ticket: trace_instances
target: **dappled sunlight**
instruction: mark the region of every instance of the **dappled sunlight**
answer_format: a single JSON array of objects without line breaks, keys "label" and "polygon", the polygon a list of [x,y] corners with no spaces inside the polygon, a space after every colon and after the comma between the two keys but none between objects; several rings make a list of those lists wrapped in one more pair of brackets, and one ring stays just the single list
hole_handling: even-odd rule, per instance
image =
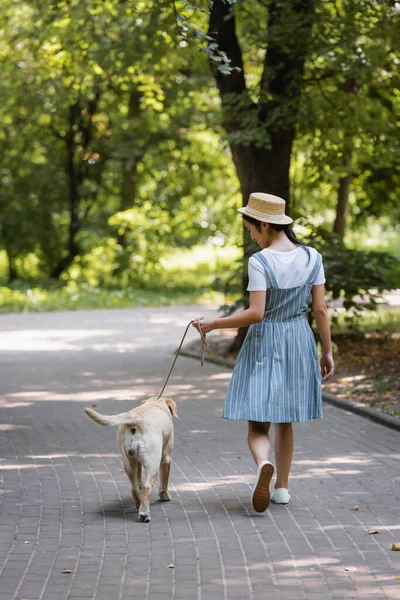
[{"label": "dappled sunlight", "polygon": [[206,430],[190,430],[190,433],[200,434],[211,433],[216,433],[216,431]]},{"label": "dappled sunlight", "polygon": [[80,329],[76,330],[70,329],[63,330],[53,329],[48,330],[30,330],[3,332],[0,341],[0,351],[49,351],[72,350],[81,350],[86,347],[75,343],[96,336],[111,336],[115,335],[115,331],[111,330],[88,330]]},{"label": "dappled sunlight", "polygon": [[[315,560],[315,556],[312,556],[301,558],[296,557],[296,563],[297,567],[315,567],[316,564]],[[327,557],[319,556],[318,560],[325,565],[332,565],[340,563],[340,559],[332,557]],[[291,558],[286,560],[282,560],[274,561],[274,565],[278,566],[285,566],[293,568],[293,561]]]},{"label": "dappled sunlight", "polygon": [[121,400],[125,401],[142,399],[147,393],[140,390],[132,390],[129,388],[124,389],[116,389],[100,390],[89,392],[56,393],[51,391],[20,392],[12,394],[9,394],[5,397],[10,398],[21,397],[28,398],[34,401],[63,401],[86,402],[88,403],[105,400]]},{"label": "dappled sunlight", "polygon": [[294,473],[296,472],[291,473],[291,479],[296,479],[301,480],[310,479],[315,480],[316,476],[322,479],[326,477],[330,477],[332,475],[350,475],[352,476],[356,474],[362,474],[364,471],[334,471],[330,472],[326,470],[321,470],[316,473],[311,470],[305,473]]},{"label": "dappled sunlight", "polygon": [[31,429],[31,427],[27,425],[23,425],[5,424],[0,424],[0,431],[8,431],[24,429]]},{"label": "dappled sunlight", "polygon": [[[221,420],[221,410],[231,370],[207,363],[202,370],[198,361],[180,356],[164,394],[175,399],[181,421],[174,422],[176,438],[172,458],[170,485],[172,503],[160,505],[157,494],[159,479],[151,496],[152,520],[150,527],[139,525],[116,439],[117,428],[102,429],[87,417],[82,409],[92,406],[101,413],[114,414],[138,407],[141,401],[159,393],[174,357],[185,319],[185,310],[173,318],[159,310],[154,315],[115,311],[103,318],[102,314],[68,315],[58,323],[57,316],[37,317],[30,338],[28,329],[14,340],[16,351],[1,353],[5,366],[0,406],[3,423],[0,430],[3,453],[3,502],[21,507],[22,525],[33,528],[31,515],[38,515],[42,497],[44,518],[39,544],[51,542],[50,562],[56,556],[53,550],[58,542],[61,552],[55,563],[57,569],[71,547],[77,552],[82,538],[83,574],[87,557],[98,565],[103,548],[113,562],[117,547],[123,562],[127,537],[139,566],[147,573],[147,540],[159,539],[160,546],[153,545],[154,552],[162,552],[163,570],[172,561],[176,566],[177,582],[198,564],[193,551],[197,543],[200,569],[211,567],[205,581],[213,585],[216,598],[225,585],[228,596],[247,597],[246,576],[256,586],[274,573],[283,596],[295,597],[303,582],[305,595],[319,597],[321,577],[326,573],[333,585],[346,587],[357,571],[363,591],[371,580],[353,540],[369,560],[379,560],[400,533],[400,524],[396,524],[393,474],[382,471],[382,487],[390,483],[380,502],[378,485],[369,483],[384,466],[384,458],[400,459],[396,445],[363,423],[357,428],[344,412],[338,420],[335,408],[325,421],[299,425],[296,432],[297,449],[292,477],[292,502],[288,508],[272,504],[265,515],[251,513],[251,491],[257,473],[246,444],[247,423]],[[225,569],[225,580],[219,568],[218,549],[222,553]],[[40,323],[53,325],[38,336]],[[370,527],[379,530],[380,536],[368,536]],[[165,558],[164,550],[175,552],[175,558]],[[358,430],[368,432],[369,446]],[[54,528],[49,536],[49,514]],[[70,561],[61,568],[75,569]],[[359,512],[350,511],[358,503]],[[32,348],[23,344],[31,339]]]},{"label": "dappled sunlight", "polygon": [[314,460],[302,459],[296,460],[296,464],[308,466],[322,465],[349,464],[368,464],[371,462],[370,458],[360,458],[349,455],[345,456],[332,456],[322,460]]},{"label": "dappled sunlight", "polygon": [[7,402],[6,400],[0,399],[0,408],[4,407],[9,408],[19,408],[28,407],[32,405],[34,403],[30,402]]},{"label": "dappled sunlight", "polygon": [[[296,558],[296,568],[295,570],[293,561],[277,561],[273,560],[274,567],[281,576],[281,578],[284,574],[285,580],[280,579],[279,586],[281,590],[288,586],[298,585],[299,574],[298,570],[301,569],[301,579],[307,582],[309,593],[317,593],[320,591],[320,583],[319,578],[315,580],[315,572],[321,571],[314,557],[311,557],[306,566],[301,565],[303,561]],[[362,576],[358,578],[362,581],[363,577],[362,574],[369,579],[370,575],[367,565],[352,567],[350,562],[348,567],[338,559],[334,559],[318,557],[318,561],[322,567],[340,577],[347,578],[348,572],[355,571]],[[243,585],[243,579],[235,578],[227,576],[224,580],[229,584]],[[266,570],[270,568],[268,563],[257,564],[256,570]],[[215,584],[223,584],[223,580],[219,578],[209,580]],[[234,564],[233,567],[240,572],[246,566]],[[248,564],[246,569],[253,570],[253,564]],[[301,598],[299,591],[297,598]],[[309,590],[314,587],[313,592]],[[268,598],[267,593],[264,598]],[[309,564],[308,570],[305,570]],[[331,561],[334,565],[330,565]],[[280,567],[287,567],[283,569]]]},{"label": "dappled sunlight", "polygon": [[[321,525],[321,529],[325,532],[333,531],[333,532],[337,531],[341,532],[343,527],[339,524],[331,524],[329,525]],[[400,525],[379,525],[378,529],[380,533],[384,531],[391,532],[395,530],[400,530]],[[359,531],[359,525],[355,520],[352,525],[346,524],[347,531],[351,533],[351,530],[355,532]]]},{"label": "dappled sunlight", "polygon": [[[119,452],[107,453],[96,453],[82,454],[78,452],[56,452],[58,453],[40,454],[28,454],[20,457],[20,460],[31,460],[35,462],[23,463],[12,462],[1,464],[1,470],[27,470],[27,469],[63,467],[69,463],[69,458],[75,459],[76,457],[83,458],[88,461],[110,459],[115,459],[119,469],[120,463],[120,456]],[[76,472],[82,475],[109,475],[108,471],[98,470],[87,470],[87,467],[82,470],[77,469]],[[10,456],[8,460],[13,460]]]},{"label": "dappled sunlight", "polygon": [[206,481],[198,482],[195,481],[186,483],[179,484],[175,484],[175,488],[179,491],[200,491],[210,489],[214,487],[224,486],[228,485],[248,483],[253,483],[254,477],[250,475],[241,475],[239,476],[226,476],[223,478],[210,478]]},{"label": "dappled sunlight", "polygon": [[[137,319],[119,319],[118,328],[114,329],[85,328],[79,329],[59,329],[55,328],[43,329],[30,329],[3,331],[0,341],[0,351],[9,352],[35,352],[39,351],[46,352],[79,352],[89,349],[93,351],[104,352],[110,351],[120,353],[133,352],[154,346],[158,347],[171,344],[171,337],[165,336],[164,327],[154,327],[155,324],[162,326],[169,322],[174,330],[174,338],[177,337],[177,326],[181,325],[180,320],[171,319],[171,315],[157,316],[146,315],[146,322],[149,326],[148,331],[144,331]],[[96,325],[100,324],[97,318]],[[197,333],[193,330],[193,335]]]},{"label": "dappled sunlight", "polygon": [[171,320],[169,316],[163,316],[157,315],[159,316],[150,316],[149,320],[148,318],[148,323],[151,324],[158,324],[156,325],[163,324],[167,324],[171,322]]},{"label": "dappled sunlight", "polygon": [[[2,464],[1,467],[2,470],[20,470],[31,469],[44,468],[48,468],[49,464],[44,464],[42,465],[34,463],[30,463],[32,464]],[[63,466],[62,463],[58,463],[60,464],[53,464],[51,465],[55,467],[58,466]]]},{"label": "dappled sunlight", "polygon": [[309,474],[317,476],[321,476],[333,474],[336,475],[342,474],[345,475],[351,475],[360,474],[364,471],[359,470],[343,469],[328,468],[326,466],[325,468],[309,469]]},{"label": "dappled sunlight", "polygon": [[97,475],[106,476],[110,474],[105,471],[93,471],[95,470],[83,471],[78,470],[75,472],[79,475],[87,475],[89,476],[93,475]]},{"label": "dappled sunlight", "polygon": [[[65,401],[94,403],[104,401],[131,401],[136,402],[158,394],[162,384],[162,376],[145,379],[141,378],[124,379],[115,381],[112,372],[109,379],[94,377],[86,380],[77,386],[76,379],[71,387],[64,382],[61,386],[57,380],[50,382],[50,389],[31,389],[6,393],[0,401],[0,407],[9,408],[29,406],[34,402],[51,401],[57,402]],[[186,383],[184,377],[174,376],[168,386],[167,394],[180,402],[191,400],[195,397],[199,400],[205,400],[220,393],[219,389],[211,388],[205,392],[199,393],[198,378],[192,378]],[[110,387],[110,378],[113,384],[118,387]],[[59,390],[65,385],[65,391]]]},{"label": "dappled sunlight", "polygon": [[209,375],[208,379],[211,380],[230,380],[232,376],[231,372],[221,372],[223,373],[218,373],[210,375]]},{"label": "dappled sunlight", "polygon": [[65,452],[67,453],[47,454],[43,455],[43,454],[38,455],[38,454],[29,455],[25,455],[25,458],[31,458],[40,460],[43,459],[47,459],[51,460],[55,458],[65,458],[69,456],[74,457],[79,453],[75,452],[68,452],[70,453]]}]

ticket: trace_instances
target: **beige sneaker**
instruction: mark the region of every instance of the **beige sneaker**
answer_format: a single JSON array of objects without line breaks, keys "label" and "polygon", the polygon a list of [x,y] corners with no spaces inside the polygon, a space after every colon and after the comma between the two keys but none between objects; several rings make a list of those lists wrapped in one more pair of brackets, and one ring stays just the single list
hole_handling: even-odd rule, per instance
[{"label": "beige sneaker", "polygon": [[287,488],[277,488],[272,492],[271,497],[271,501],[278,504],[288,504],[290,500],[290,495]]},{"label": "beige sneaker", "polygon": [[270,484],[274,471],[274,466],[268,461],[262,461],[258,466],[256,483],[253,489],[251,501],[254,510],[259,513],[263,512],[268,508],[270,501]]}]

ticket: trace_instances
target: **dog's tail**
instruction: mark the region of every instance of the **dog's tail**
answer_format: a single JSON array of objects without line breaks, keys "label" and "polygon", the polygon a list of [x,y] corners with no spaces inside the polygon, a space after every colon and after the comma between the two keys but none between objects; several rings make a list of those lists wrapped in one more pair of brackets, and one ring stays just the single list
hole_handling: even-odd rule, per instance
[{"label": "dog's tail", "polygon": [[114,415],[103,415],[89,408],[86,408],[85,411],[88,416],[94,421],[99,424],[105,426],[118,426],[123,424],[132,425],[138,425],[141,419],[138,415],[133,415],[129,412],[122,413]]}]

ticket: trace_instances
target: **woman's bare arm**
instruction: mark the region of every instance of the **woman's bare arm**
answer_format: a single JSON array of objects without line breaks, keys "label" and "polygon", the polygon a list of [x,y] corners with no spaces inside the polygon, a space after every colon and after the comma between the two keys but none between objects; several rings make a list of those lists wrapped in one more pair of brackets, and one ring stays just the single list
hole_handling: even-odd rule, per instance
[{"label": "woman's bare arm", "polygon": [[328,313],[325,300],[325,289],[323,284],[313,286],[312,291],[312,308],[321,340],[322,348],[322,355],[320,363],[321,367],[321,373],[325,380],[330,379],[334,372],[334,363],[332,355],[332,350],[330,326],[329,322]]},{"label": "woman's bare arm", "polygon": [[219,318],[211,321],[203,321],[201,316],[197,321],[192,324],[198,330],[200,325],[202,333],[206,334],[215,329],[234,328],[245,327],[262,320],[265,312],[266,291],[255,291],[250,293],[250,303],[249,308],[232,316]]}]

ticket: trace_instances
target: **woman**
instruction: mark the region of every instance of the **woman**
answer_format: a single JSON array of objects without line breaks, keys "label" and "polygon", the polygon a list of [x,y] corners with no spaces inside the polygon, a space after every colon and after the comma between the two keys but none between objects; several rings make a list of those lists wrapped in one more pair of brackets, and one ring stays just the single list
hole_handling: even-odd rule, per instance
[{"label": "woman", "polygon": [[[252,193],[246,207],[237,210],[243,214],[244,223],[251,236],[261,247],[261,251],[249,257],[249,279],[250,305],[248,309],[229,317],[221,318],[206,322],[199,318],[193,325],[205,334],[217,329],[250,326],[233,371],[222,416],[227,419],[248,420],[248,446],[258,467],[256,481],[252,495],[252,504],[255,512],[265,512],[271,501],[281,504],[289,504],[289,475],[293,453],[293,438],[292,423],[322,417],[321,375],[325,381],[330,379],[334,372],[329,321],[325,301],[324,284],[325,280],[321,255],[314,249],[303,245],[296,237],[289,225],[293,220],[285,214],[285,201],[277,196],[261,193]],[[306,317],[311,292],[312,307],[322,345],[322,356],[318,364],[317,347]],[[272,422],[275,428],[275,458],[277,474],[274,490],[270,496],[270,484],[275,468],[268,459],[270,449],[269,430]]]}]

